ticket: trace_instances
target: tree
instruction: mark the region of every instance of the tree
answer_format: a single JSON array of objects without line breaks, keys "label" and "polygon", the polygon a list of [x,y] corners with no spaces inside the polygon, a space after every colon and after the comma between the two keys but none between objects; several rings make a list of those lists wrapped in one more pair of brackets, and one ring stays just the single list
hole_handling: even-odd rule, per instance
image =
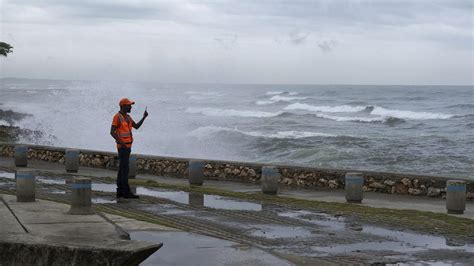
[{"label": "tree", "polygon": [[6,57],[7,55],[7,54],[12,52],[12,50],[11,50],[13,47],[7,43],[3,42],[0,42],[0,55],[2,55]]}]

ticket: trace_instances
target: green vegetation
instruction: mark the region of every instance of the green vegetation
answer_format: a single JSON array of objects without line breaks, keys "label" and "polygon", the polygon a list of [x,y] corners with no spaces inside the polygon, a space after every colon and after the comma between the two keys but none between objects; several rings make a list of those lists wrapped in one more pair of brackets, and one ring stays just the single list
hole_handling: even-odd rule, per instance
[{"label": "green vegetation", "polygon": [[7,43],[3,42],[0,42],[0,55],[4,56],[6,57],[9,53],[13,53],[12,52],[13,47]]}]

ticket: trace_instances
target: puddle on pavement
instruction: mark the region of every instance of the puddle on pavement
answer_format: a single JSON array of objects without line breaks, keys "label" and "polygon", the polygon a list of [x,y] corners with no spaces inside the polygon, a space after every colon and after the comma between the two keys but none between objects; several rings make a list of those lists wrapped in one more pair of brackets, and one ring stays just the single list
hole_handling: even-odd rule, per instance
[{"label": "puddle on pavement", "polygon": [[[202,206],[217,209],[235,210],[254,211],[261,211],[262,208],[261,204],[235,200],[215,195],[211,195],[196,193],[190,193],[182,191],[175,191],[152,189],[141,187],[136,187],[136,194],[166,199],[183,204],[187,204],[193,206]],[[92,190],[104,192],[116,192],[116,184],[92,183]]]},{"label": "puddle on pavement", "polygon": [[4,171],[0,171],[0,178],[15,179],[15,173],[6,172]]},{"label": "puddle on pavement", "polygon": [[388,264],[385,265],[389,266],[457,266],[455,265],[460,266],[468,265],[470,264],[461,263],[457,263],[453,261],[418,261],[416,263],[414,262],[410,263],[406,263]]},{"label": "puddle on pavement", "polygon": [[260,237],[271,239],[286,238],[302,238],[312,236],[314,236],[310,231],[302,227],[281,226],[279,225],[259,225],[259,228],[251,229],[250,235]]},{"label": "puddle on pavement", "polygon": [[109,204],[116,203],[118,202],[114,199],[111,199],[99,197],[93,197],[92,199],[92,203],[99,204]]},{"label": "puddle on pavement", "polygon": [[196,212],[194,210],[182,209],[181,209],[175,205],[171,204],[157,204],[155,205],[145,204],[140,207],[140,209],[157,215],[179,215],[181,216],[192,215]]},{"label": "puddle on pavement", "polygon": [[343,230],[348,227],[345,222],[345,217],[340,217],[336,218],[336,217],[323,213],[318,213],[302,210],[298,211],[278,212],[279,216],[291,218],[300,220],[325,227],[329,227],[329,229],[334,230]]},{"label": "puddle on pavement", "polygon": [[211,195],[196,193],[190,193],[182,191],[172,191],[154,190],[142,187],[137,187],[136,190],[137,194],[144,195],[161,198],[165,198],[179,203],[186,204],[193,206],[202,206],[210,208],[219,209],[234,210],[257,211],[263,210],[261,204],[235,200],[215,195]]},{"label": "puddle on pavement", "polygon": [[[136,187],[136,194],[168,199],[176,202],[193,206],[202,206],[217,209],[235,210],[254,211],[261,211],[262,208],[261,204],[236,200],[231,199],[215,195],[211,195],[196,193],[190,193],[182,191],[174,191],[156,190],[143,187]],[[95,191],[116,193],[116,184],[92,183],[92,190]],[[38,176],[36,181],[46,184],[54,184],[65,185],[66,181],[64,180],[54,179]],[[15,179],[15,173],[3,172],[0,171],[0,177],[11,179]],[[64,194],[64,191],[55,190],[51,190],[50,193],[55,193]]]},{"label": "puddle on pavement", "polygon": [[157,251],[139,265],[269,265],[273,266],[286,265],[292,265],[287,262],[263,251],[252,247],[225,240],[184,232],[163,232],[142,231],[130,232],[130,239],[135,240],[157,243],[163,243],[163,247]]},{"label": "puddle on pavement", "polygon": [[204,206],[211,208],[219,209],[236,210],[259,211],[263,210],[261,204],[259,204],[248,202],[232,200],[229,199],[224,197],[213,195],[204,195]]},{"label": "puddle on pavement", "polygon": [[279,216],[296,219],[326,227],[325,230],[337,231],[344,234],[344,231],[358,231],[362,234],[378,237],[383,240],[370,241],[347,244],[339,244],[321,247],[317,246],[312,247],[313,251],[329,254],[347,253],[365,251],[380,251],[411,252],[430,250],[452,250],[471,253],[474,253],[474,245],[452,243],[443,237],[419,234],[415,233],[392,230],[374,226],[367,226],[348,221],[343,217],[336,217],[322,213],[316,213],[309,211],[302,210],[298,211],[278,212]]},{"label": "puddle on pavement", "polygon": [[454,250],[458,250],[467,252],[474,253],[474,245],[454,245],[447,240],[446,238],[442,237],[412,233],[386,229],[378,227],[370,226],[363,226],[363,233],[385,237],[416,247],[421,247],[425,249],[433,249]]},{"label": "puddle on pavement", "polygon": [[312,247],[312,250],[317,252],[326,253],[325,255],[335,254],[342,253],[347,253],[365,251],[384,251],[407,252],[412,252],[425,250],[424,248],[418,247],[414,247],[410,245],[394,241],[378,241],[376,242],[364,242],[348,244],[341,244],[325,247]]},{"label": "puddle on pavement", "polygon": [[66,183],[66,181],[64,180],[52,179],[41,176],[37,176],[36,181],[47,184],[58,184],[65,185]]},{"label": "puddle on pavement", "polygon": [[117,188],[116,184],[112,184],[98,183],[92,183],[92,190],[94,191],[107,192],[111,192],[116,193],[116,188]]},{"label": "puddle on pavement", "polygon": [[58,194],[66,194],[66,191],[62,190],[53,189],[49,189],[48,191],[49,193]]}]

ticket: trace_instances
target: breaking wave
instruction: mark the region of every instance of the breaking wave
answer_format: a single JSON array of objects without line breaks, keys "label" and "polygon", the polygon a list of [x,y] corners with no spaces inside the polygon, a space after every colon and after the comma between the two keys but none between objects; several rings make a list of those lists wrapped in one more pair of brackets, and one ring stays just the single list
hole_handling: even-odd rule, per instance
[{"label": "breaking wave", "polygon": [[276,95],[267,100],[261,100],[256,102],[257,105],[263,105],[272,104],[278,102],[288,102],[296,100],[301,100],[308,99],[308,97],[289,97],[277,95]]},{"label": "breaking wave", "polygon": [[286,110],[304,110],[314,112],[336,113],[340,113],[342,112],[346,113],[353,112],[359,112],[364,110],[369,106],[352,106],[348,105],[332,106],[317,106],[301,103],[293,103],[284,108]]},{"label": "breaking wave", "polygon": [[269,91],[264,94],[269,95],[273,95],[286,94],[292,96],[300,94],[298,92],[294,92],[280,91]]},{"label": "breaking wave", "polygon": [[265,93],[267,94],[265,95],[276,95],[286,93],[282,91],[269,91]]},{"label": "breaking wave", "polygon": [[402,119],[418,120],[437,119],[448,119],[453,117],[453,115],[449,114],[436,113],[426,112],[418,112],[410,111],[394,110],[386,109],[381,107],[375,106],[373,110],[370,114],[375,115],[383,116],[384,117],[394,117]]},{"label": "breaking wave", "polygon": [[[382,121],[389,118],[393,118],[415,120],[440,119],[448,119],[454,117],[454,115],[449,114],[425,112],[394,110],[388,109],[378,106],[353,106],[349,105],[329,106],[317,106],[300,103],[293,103],[284,108],[286,110],[302,110],[314,112],[331,113],[348,113],[363,112],[379,117],[361,117],[357,118],[357,121],[367,122]],[[322,118],[331,117],[331,119],[338,121],[355,121],[353,117],[349,118],[343,117],[334,117],[321,115]]]},{"label": "breaking wave", "polygon": [[379,123],[388,123],[393,124],[400,123],[404,122],[404,120],[399,118],[393,117],[360,117],[342,116],[338,116],[322,114],[314,114],[316,117],[333,120],[339,122],[352,122]]},{"label": "breaking wave", "polygon": [[187,108],[186,111],[188,113],[202,114],[208,116],[232,117],[275,117],[283,113],[284,112],[275,112],[253,111],[246,111],[229,109],[207,108]]},{"label": "breaking wave", "polygon": [[315,132],[299,131],[280,131],[273,133],[268,133],[253,131],[244,131],[234,128],[223,127],[211,126],[203,126],[205,127],[200,127],[195,130],[191,131],[188,135],[189,136],[200,138],[208,137],[211,135],[221,132],[236,132],[245,135],[255,137],[269,138],[280,139],[298,139],[316,137],[337,137],[337,135],[330,134],[326,133]]}]

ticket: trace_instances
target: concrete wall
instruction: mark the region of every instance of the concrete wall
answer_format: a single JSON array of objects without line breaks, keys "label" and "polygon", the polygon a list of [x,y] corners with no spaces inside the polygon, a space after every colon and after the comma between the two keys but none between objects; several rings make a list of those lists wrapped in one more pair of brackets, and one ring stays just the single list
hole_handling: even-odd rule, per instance
[{"label": "concrete wall", "polygon": [[34,239],[29,239],[29,241],[23,241],[8,239],[0,239],[0,265],[91,265],[108,265],[112,266],[133,265],[138,265],[158,249],[155,247],[149,249],[135,250],[128,251],[123,249],[106,247],[102,248],[92,247],[79,247],[55,245],[51,244],[39,243]]},{"label": "concrete wall", "polygon": [[[291,186],[310,188],[344,189],[344,173],[356,171],[363,173],[365,179],[364,190],[384,193],[397,194],[422,195],[433,197],[441,197],[445,195],[446,180],[453,179],[448,177],[393,173],[339,169],[325,169],[287,165],[265,164],[242,162],[210,160],[203,160],[206,162],[205,171],[206,178],[213,180],[228,180],[246,182],[259,182],[261,175],[261,168],[264,164],[277,166],[281,174],[280,183]],[[183,158],[137,155],[137,168],[139,173],[147,173],[155,175],[178,177],[186,177],[189,158]],[[80,166],[116,169],[117,165],[117,153],[89,150],[80,150]],[[64,156],[65,148],[32,145],[28,145],[29,149],[28,158],[52,162],[64,163]],[[14,157],[14,144],[0,144],[0,156]],[[467,195],[469,199],[474,198],[474,181],[467,180]]]}]

